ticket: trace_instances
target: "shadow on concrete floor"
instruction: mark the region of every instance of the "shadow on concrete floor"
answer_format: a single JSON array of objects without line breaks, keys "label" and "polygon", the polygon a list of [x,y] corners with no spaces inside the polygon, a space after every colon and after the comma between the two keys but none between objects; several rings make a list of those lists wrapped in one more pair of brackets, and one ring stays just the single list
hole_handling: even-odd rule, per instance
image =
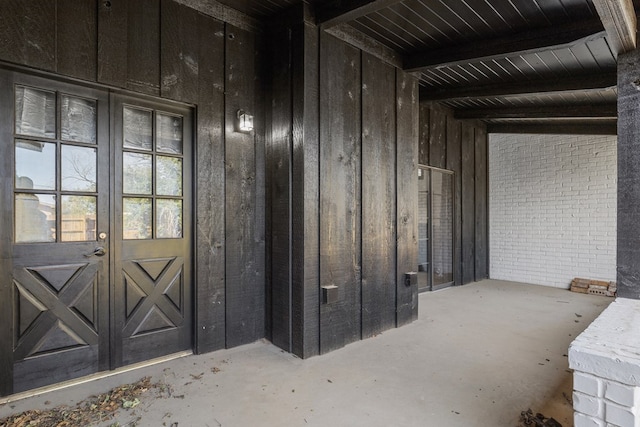
[{"label": "shadow on concrete floor", "polygon": [[0,406],[0,418],[30,409],[43,409],[77,402],[122,384],[134,382],[146,376],[171,386],[171,395],[143,394],[140,404],[131,410],[120,410],[115,419],[100,425],[172,426],[177,427],[200,426],[459,426],[518,426],[520,413],[528,409],[554,418],[566,427],[572,425],[571,393],[572,383],[566,354],[569,344],[611,302],[611,298],[573,293],[561,289],[491,280],[437,292],[420,294],[420,318],[412,324],[348,346],[325,355],[302,360],[280,350],[266,341],[203,355],[185,357],[13,402]]}]

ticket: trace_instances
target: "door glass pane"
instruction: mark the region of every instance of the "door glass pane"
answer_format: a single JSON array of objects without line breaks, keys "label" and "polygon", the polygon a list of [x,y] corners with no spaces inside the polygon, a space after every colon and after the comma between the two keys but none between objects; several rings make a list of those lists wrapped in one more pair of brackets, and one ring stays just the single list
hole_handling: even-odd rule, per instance
[{"label": "door glass pane", "polygon": [[152,156],[145,154],[124,152],[123,155],[123,192],[131,194],[152,194]]},{"label": "door glass pane", "polygon": [[182,238],[182,200],[176,200],[158,199],[156,202],[156,219],[156,238]]},{"label": "door glass pane", "polygon": [[428,169],[419,169],[418,172],[418,281],[419,288],[423,289],[430,286],[429,279],[429,223],[429,211],[428,207],[429,195],[429,181],[430,175]]},{"label": "door glass pane", "polygon": [[92,196],[62,196],[61,205],[61,241],[96,241],[96,197]]},{"label": "door glass pane", "polygon": [[432,171],[432,207],[431,211],[432,231],[432,252],[433,286],[449,283],[453,281],[453,175],[436,171]]},{"label": "door glass pane", "polygon": [[182,196],[182,159],[162,156],[157,156],[156,183],[156,194],[161,195],[178,196]]},{"label": "door glass pane", "polygon": [[55,93],[26,87],[16,87],[15,112],[15,130],[16,134],[40,137],[55,138],[56,134],[55,97]]},{"label": "door glass pane", "polygon": [[55,144],[51,143],[17,140],[15,150],[16,188],[21,189],[55,190],[56,186],[55,175],[56,166],[55,153],[56,151]]},{"label": "door glass pane", "polygon": [[96,143],[96,102],[91,100],[71,97],[66,95],[61,95],[61,136],[63,140],[91,143]]},{"label": "door glass pane", "polygon": [[56,211],[55,196],[47,194],[37,194],[15,193],[15,240],[17,243],[38,242],[54,242],[56,238]]},{"label": "door glass pane", "polygon": [[126,148],[130,148],[144,150],[151,150],[153,141],[152,124],[152,112],[128,107],[124,107],[123,116],[123,131],[124,137],[123,146]]},{"label": "door glass pane", "polygon": [[182,118],[180,117],[173,116],[157,113],[156,119],[157,135],[157,151],[161,152],[178,154],[182,153]]},{"label": "door glass pane", "polygon": [[90,148],[62,145],[62,152],[61,170],[62,180],[62,190],[69,191],[81,191],[92,192],[96,191],[96,148]]},{"label": "door glass pane", "polygon": [[149,239],[153,236],[151,234],[152,226],[152,200],[149,198],[123,198],[123,239]]}]

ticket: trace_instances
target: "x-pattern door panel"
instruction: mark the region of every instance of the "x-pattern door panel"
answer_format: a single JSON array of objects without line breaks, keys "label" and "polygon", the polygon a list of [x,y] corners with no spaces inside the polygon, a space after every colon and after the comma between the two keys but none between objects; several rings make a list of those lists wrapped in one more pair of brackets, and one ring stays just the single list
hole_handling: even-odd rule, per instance
[{"label": "x-pattern door panel", "polygon": [[99,312],[100,289],[107,286],[105,272],[101,265],[103,261],[80,264],[42,265],[15,267],[13,273],[14,299],[14,344],[13,353],[15,362],[14,375],[15,379],[14,391],[20,391],[49,384],[52,379],[61,380],[89,374],[107,368],[106,356],[100,354],[106,350],[101,348],[107,342],[99,335],[107,331],[104,315]]},{"label": "x-pattern door panel", "polygon": [[11,120],[0,125],[1,152],[12,159],[13,181],[0,192],[2,204],[11,208],[3,212],[11,216],[12,228],[0,230],[12,246],[11,268],[1,272],[3,279],[0,285],[10,287],[11,302],[4,302],[4,308],[11,311],[13,319],[11,342],[3,350],[11,352],[13,382],[11,391],[17,392],[109,369],[109,334],[108,315],[110,254],[105,250],[101,257],[92,255],[98,246],[107,246],[107,241],[99,237],[100,232],[109,233],[109,171],[108,96],[106,92],[0,70],[0,75],[9,83],[0,87],[0,107],[9,108]]},{"label": "x-pattern door panel", "polygon": [[[126,261],[123,268],[126,295],[125,299],[126,319],[123,331],[124,336],[131,337],[157,331],[181,327],[184,321],[182,306],[182,272],[183,262],[182,258],[175,258],[171,259]],[[162,269],[159,274],[155,270],[158,266]]]},{"label": "x-pattern door panel", "polygon": [[117,160],[115,178],[116,197],[115,208],[116,223],[115,302],[115,340],[123,345],[115,349],[114,359],[116,364],[124,365],[190,349],[192,341],[191,277],[189,260],[191,256],[190,221],[191,186],[190,177],[191,145],[185,142],[191,139],[191,111],[187,108],[156,103],[123,96],[112,96],[115,116],[113,133]]},{"label": "x-pattern door panel", "polygon": [[[78,346],[98,344],[98,331],[96,322],[97,306],[96,301],[98,278],[98,265],[94,263],[81,265],[74,264],[61,266],[29,267],[14,271],[14,279],[17,308],[16,337],[14,352],[17,359],[22,359],[54,350],[62,350]],[[53,279],[47,279],[47,273],[55,270],[71,274],[68,280],[58,282]]]}]

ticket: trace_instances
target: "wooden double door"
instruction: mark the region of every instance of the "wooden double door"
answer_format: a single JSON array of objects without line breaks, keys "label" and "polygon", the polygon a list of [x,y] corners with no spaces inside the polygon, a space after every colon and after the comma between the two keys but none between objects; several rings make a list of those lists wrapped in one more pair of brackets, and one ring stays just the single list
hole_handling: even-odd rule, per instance
[{"label": "wooden double door", "polygon": [[2,162],[0,238],[4,245],[0,267],[0,309],[3,313],[0,331],[0,395],[12,394],[192,348],[191,221],[191,168],[192,110],[183,106],[164,103],[0,69],[0,155]]}]

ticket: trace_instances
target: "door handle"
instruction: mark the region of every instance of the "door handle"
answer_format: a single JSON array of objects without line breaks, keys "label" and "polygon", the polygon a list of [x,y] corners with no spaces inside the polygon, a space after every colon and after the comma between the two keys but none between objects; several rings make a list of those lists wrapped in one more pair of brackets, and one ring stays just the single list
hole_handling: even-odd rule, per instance
[{"label": "door handle", "polygon": [[104,247],[97,247],[93,252],[83,255],[86,257],[96,256],[101,257],[105,255],[106,253],[106,249],[105,251]]}]

